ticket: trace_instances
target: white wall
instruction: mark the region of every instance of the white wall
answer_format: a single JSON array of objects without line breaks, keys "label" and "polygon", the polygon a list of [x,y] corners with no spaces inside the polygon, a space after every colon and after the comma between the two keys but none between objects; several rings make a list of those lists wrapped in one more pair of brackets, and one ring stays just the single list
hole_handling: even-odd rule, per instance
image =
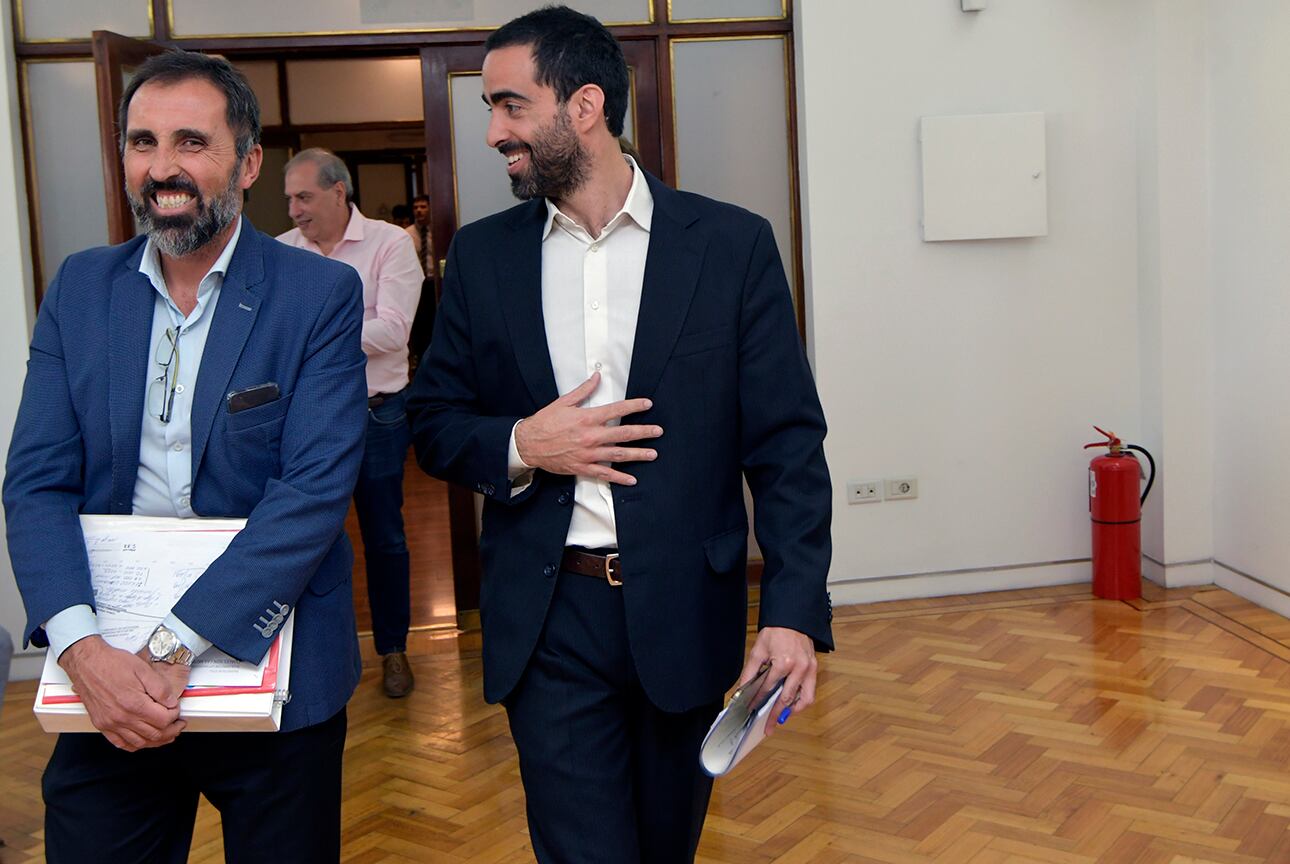
[{"label": "white wall", "polygon": [[[1280,0],[1245,0],[1238,4],[1214,2],[1209,6],[1211,150],[1213,250],[1212,274],[1216,397],[1215,424],[1215,554],[1219,582],[1290,615],[1290,526],[1290,401],[1286,397],[1290,371],[1290,210],[1290,60],[1285,49],[1290,43],[1290,5]],[[1235,574],[1233,569],[1273,587],[1273,592]]]},{"label": "white wall", "polygon": [[1146,32],[1140,55],[1139,216],[1139,310],[1143,424],[1139,440],[1155,455],[1160,474],[1143,516],[1144,573],[1167,586],[1213,582],[1213,337],[1210,288],[1209,145],[1207,21],[1209,0],[1149,0],[1141,5]]},{"label": "white wall", "polygon": [[[1138,1],[993,0],[984,12],[968,14],[947,0],[835,3],[808,0],[797,7],[802,126],[806,129],[801,155],[811,287],[815,369],[831,432],[826,445],[835,483],[833,600],[841,602],[1088,579],[1089,531],[1084,443],[1095,439],[1090,423],[1108,426],[1133,440],[1141,430],[1138,306],[1138,82],[1146,15]],[[1041,239],[922,243],[918,120],[923,115],[1045,111],[1050,235]],[[843,497],[846,480],[917,475],[919,499],[848,507]],[[918,579],[885,578],[974,568],[995,570]]]},{"label": "white wall", "polygon": [[[10,15],[6,4],[0,23],[0,454],[7,453],[24,377],[33,297],[25,183]],[[16,644],[20,645],[25,623],[23,607],[15,585],[4,538],[0,531],[0,626],[8,630]],[[33,651],[15,657],[12,677],[34,677],[38,674],[44,651]]]}]

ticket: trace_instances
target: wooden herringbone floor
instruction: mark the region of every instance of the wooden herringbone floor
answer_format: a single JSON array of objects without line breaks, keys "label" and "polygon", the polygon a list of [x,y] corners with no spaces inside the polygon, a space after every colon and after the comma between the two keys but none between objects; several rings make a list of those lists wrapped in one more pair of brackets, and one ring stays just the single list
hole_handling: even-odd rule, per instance
[{"label": "wooden herringbone floor", "polygon": [[[1089,600],[1085,585],[840,609],[835,625],[839,651],[824,659],[818,706],[794,720],[716,787],[699,861],[837,864],[844,862],[970,862],[974,864],[1081,864],[1085,862],[1290,862],[1290,623],[1221,590],[1161,592],[1138,604]],[[378,695],[373,669],[352,704],[345,779],[344,854],[346,862],[522,862],[530,859],[514,752],[501,711],[481,702],[478,647],[465,637],[440,641],[415,663],[419,687],[410,699],[393,703]],[[6,698],[0,750],[0,863],[41,859],[39,776],[51,743],[29,717],[30,686],[19,685]],[[217,814],[203,806],[191,861],[221,860]]]}]

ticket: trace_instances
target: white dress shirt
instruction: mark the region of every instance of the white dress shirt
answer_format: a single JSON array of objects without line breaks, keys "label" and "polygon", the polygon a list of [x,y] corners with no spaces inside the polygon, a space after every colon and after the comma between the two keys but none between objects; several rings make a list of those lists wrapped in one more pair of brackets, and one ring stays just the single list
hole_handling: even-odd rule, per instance
[{"label": "white dress shirt", "polygon": [[[601,384],[584,405],[592,408],[624,399],[634,344],[654,203],[643,173],[630,157],[625,157],[633,169],[633,181],[623,206],[596,238],[547,199],[547,217],[542,240],[542,303],[546,336],[558,390],[562,395],[574,389],[598,370]],[[589,548],[616,548],[618,544],[610,484],[597,478],[576,477],[573,513],[565,545]],[[520,459],[512,433],[508,466],[516,494],[528,485],[519,478],[530,468]]]},{"label": "white dress shirt", "polygon": [[[141,386],[145,388],[139,463],[132,504],[132,514],[147,516],[196,517],[191,505],[192,470],[191,453],[192,435],[191,418],[192,398],[209,330],[224,279],[240,235],[241,219],[218,259],[199,283],[195,308],[186,316],[175,306],[165,282],[158,251],[151,238],[146,241],[138,271],[148,278],[155,291],[148,372]],[[99,632],[91,606],[78,604],[53,615],[44,626],[55,658],[76,641]],[[169,327],[175,332],[178,343],[178,369],[172,413],[168,423],[162,423],[155,412],[155,400],[162,395],[159,384],[152,383],[164,373],[158,359],[165,360],[169,350],[159,350]],[[163,621],[197,657],[212,645],[171,612]]]}]

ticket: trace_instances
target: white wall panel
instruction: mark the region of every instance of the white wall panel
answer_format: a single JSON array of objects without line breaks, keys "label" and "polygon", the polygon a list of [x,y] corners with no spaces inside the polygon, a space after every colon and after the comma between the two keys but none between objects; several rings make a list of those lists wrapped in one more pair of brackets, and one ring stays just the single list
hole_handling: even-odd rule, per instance
[{"label": "white wall panel", "polygon": [[483,77],[478,74],[454,74],[450,75],[450,87],[453,157],[457,202],[458,226],[464,225],[515,205],[519,201],[512,195],[504,160],[498,152],[486,146],[486,132],[490,115],[481,98]]},{"label": "white wall panel", "polygon": [[789,280],[793,284],[793,243],[792,186],[790,171],[786,41],[783,37],[726,39],[676,40],[672,42],[678,188],[740,205],[769,219]]},{"label": "white wall panel", "polygon": [[[276,0],[267,4],[260,0],[171,0],[175,36],[324,33],[493,28],[540,5],[532,0],[330,0]],[[644,23],[650,20],[650,0],[573,0],[567,5],[597,17],[605,23]]]},{"label": "white wall panel", "polygon": [[1220,563],[1267,584],[1283,595],[1278,604],[1241,587],[1228,575],[1220,583],[1286,615],[1285,595],[1290,593],[1290,404],[1285,395],[1290,366],[1287,336],[1290,332],[1290,208],[1290,58],[1283,49],[1290,39],[1290,5],[1278,0],[1248,0],[1239,4],[1210,3],[1206,7],[1211,71],[1208,88],[1212,233],[1212,312],[1214,324],[1214,555]]},{"label": "white wall panel", "polygon": [[421,61],[418,57],[345,59],[343,60],[291,61],[286,64],[291,122],[295,125],[406,121],[420,121],[424,116]]},{"label": "white wall panel", "polygon": [[668,0],[668,15],[670,21],[709,21],[781,19],[786,15],[785,0]]},{"label": "white wall panel", "polygon": [[94,30],[109,30],[122,35],[146,39],[152,37],[154,31],[151,13],[151,0],[14,0],[18,4],[21,30],[18,38],[22,41],[61,41],[77,39],[89,39]]},{"label": "white wall panel", "polygon": [[30,62],[26,64],[31,141],[39,209],[38,233],[46,288],[67,255],[86,248],[106,244],[108,236],[94,66],[90,61],[69,62]]}]

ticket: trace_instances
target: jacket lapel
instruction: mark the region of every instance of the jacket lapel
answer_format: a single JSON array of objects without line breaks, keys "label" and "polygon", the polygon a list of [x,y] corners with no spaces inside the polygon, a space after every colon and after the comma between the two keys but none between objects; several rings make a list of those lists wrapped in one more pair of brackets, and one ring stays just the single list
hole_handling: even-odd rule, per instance
[{"label": "jacket lapel", "polygon": [[545,206],[542,199],[536,199],[526,207],[517,208],[508,223],[513,235],[513,247],[508,253],[496,256],[499,294],[507,327],[520,371],[535,407],[540,408],[555,400],[559,396],[547,341],[542,305],[542,229],[545,222]]},{"label": "jacket lapel", "polygon": [[698,219],[681,196],[651,175],[646,174],[654,204],[639,313],[625,398],[649,397],[654,392],[687,315],[697,283],[706,247],[706,239],[688,228]]},{"label": "jacket lapel", "polygon": [[109,303],[109,350],[108,367],[109,389],[109,423],[112,446],[112,484],[111,509],[113,513],[128,514],[132,511],[133,494],[138,472],[143,405],[149,376],[149,363],[152,347],[149,343],[156,294],[148,278],[138,271],[144,246],[142,239],[135,253],[131,255],[113,281]]},{"label": "jacket lapel", "polygon": [[191,417],[192,441],[192,474],[195,481],[208,443],[216,412],[224,409],[224,400],[230,380],[256,319],[261,299],[257,292],[264,279],[262,237],[244,217],[241,232],[222,286],[203,353],[195,387]]}]

